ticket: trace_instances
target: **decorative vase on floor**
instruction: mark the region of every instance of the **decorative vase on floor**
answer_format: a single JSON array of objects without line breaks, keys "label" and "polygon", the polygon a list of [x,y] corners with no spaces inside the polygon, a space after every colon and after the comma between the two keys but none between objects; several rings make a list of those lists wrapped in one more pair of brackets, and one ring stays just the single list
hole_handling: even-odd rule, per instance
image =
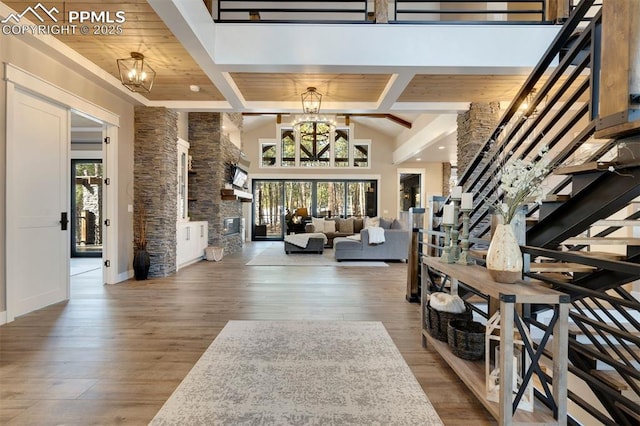
[{"label": "decorative vase on floor", "polygon": [[523,261],[521,251],[512,226],[510,224],[498,223],[489,246],[486,261],[486,266],[491,276],[495,281],[503,283],[513,283],[522,278]]},{"label": "decorative vase on floor", "polygon": [[134,271],[134,275],[136,280],[147,280],[148,274],[150,267],[150,257],[146,249],[137,249],[134,255],[133,264]]}]

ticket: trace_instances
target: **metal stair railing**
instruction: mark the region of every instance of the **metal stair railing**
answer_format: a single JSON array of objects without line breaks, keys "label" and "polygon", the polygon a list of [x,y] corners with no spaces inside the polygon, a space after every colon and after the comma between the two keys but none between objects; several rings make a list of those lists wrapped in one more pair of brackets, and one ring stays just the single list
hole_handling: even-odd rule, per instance
[{"label": "metal stair railing", "polygon": [[[496,166],[499,158],[505,161],[518,158],[532,161],[536,160],[538,151],[544,146],[549,148],[548,156],[552,167],[568,162],[585,142],[592,141],[595,128],[592,101],[586,101],[597,88],[589,74],[597,63],[591,54],[584,54],[585,49],[592,47],[592,40],[597,37],[596,28],[601,24],[601,14],[597,13],[588,25],[576,39],[575,33],[586,13],[592,11],[593,0],[585,0],[578,5],[521,89],[486,142],[469,164],[459,180],[465,191],[477,194],[475,199],[500,199],[501,195],[493,176],[497,173]],[[471,235],[479,239],[489,232],[488,219],[488,203],[479,202],[471,214]],[[520,105],[532,92],[534,88],[538,89],[526,112],[520,109]],[[562,50],[563,55],[558,66],[551,66]],[[570,48],[566,49],[566,44],[570,39],[574,40]],[[553,189],[560,192],[565,186]],[[532,213],[538,210],[533,206]]]},{"label": "metal stair railing", "polygon": [[[569,317],[573,328],[569,341],[569,372],[584,382],[606,410],[601,412],[582,396],[578,396],[575,391],[569,393],[569,398],[601,423],[611,425],[629,425],[638,424],[640,409],[640,302],[623,287],[616,287],[607,292],[586,289],[582,286],[549,278],[543,274],[525,273],[527,277],[545,282],[558,290],[568,293],[571,298]],[[609,260],[584,256],[579,253],[544,249],[524,245],[523,252],[530,255],[534,258],[538,256],[559,261],[578,263],[595,267],[600,271],[607,271],[640,276],[640,265],[632,262]],[[538,306],[532,307],[530,325],[545,330],[545,322],[536,320],[548,307]]]}]

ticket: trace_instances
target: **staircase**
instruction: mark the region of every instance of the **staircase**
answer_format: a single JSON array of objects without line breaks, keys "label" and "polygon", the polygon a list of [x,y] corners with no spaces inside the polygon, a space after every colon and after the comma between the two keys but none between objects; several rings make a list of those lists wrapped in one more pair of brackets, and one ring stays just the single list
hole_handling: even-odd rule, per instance
[{"label": "staircase", "polygon": [[[635,204],[640,195],[640,139],[637,135],[623,140],[596,138],[600,90],[600,51],[602,16],[598,2],[583,0],[577,4],[554,42],[531,74],[491,135],[459,180],[465,192],[473,192],[480,201],[471,213],[470,226],[474,255],[481,256],[490,239],[491,211],[486,199],[500,199],[501,193],[495,182],[495,152],[507,158],[535,161],[542,146],[548,147],[553,171],[546,179],[547,197],[541,205],[529,203],[526,221],[525,276],[568,294],[571,300],[569,314],[572,330],[569,341],[570,404],[568,424],[595,423],[610,425],[640,425],[640,304],[630,287],[640,278],[640,212]],[[522,306],[531,330],[546,330],[548,323],[548,306]],[[520,111],[519,106],[532,92],[536,95],[526,111]],[[546,373],[539,379],[553,384],[552,374]],[[558,57],[561,61],[552,67],[553,60]]]}]

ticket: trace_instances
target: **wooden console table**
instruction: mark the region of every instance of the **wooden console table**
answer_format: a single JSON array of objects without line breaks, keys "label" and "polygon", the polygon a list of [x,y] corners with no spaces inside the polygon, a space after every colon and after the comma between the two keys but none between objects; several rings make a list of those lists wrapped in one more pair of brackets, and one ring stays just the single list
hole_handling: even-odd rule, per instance
[{"label": "wooden console table", "polygon": [[[566,425],[567,421],[568,310],[569,296],[565,294],[539,285],[535,283],[522,281],[514,284],[504,284],[493,281],[486,268],[475,265],[463,265],[442,263],[437,257],[424,256],[421,263],[422,267],[421,323],[423,348],[429,343],[441,356],[501,425],[534,424],[550,424]],[[459,358],[450,351],[448,344],[431,337],[425,325],[425,308],[427,299],[428,279],[427,267],[449,277],[451,282],[451,294],[457,294],[459,283],[463,283],[492,299],[499,301],[500,317],[500,351],[499,366],[501,374],[501,383],[513,383],[513,347],[514,325],[518,315],[516,304],[548,304],[553,306],[555,320],[545,335],[547,339],[553,334],[551,341],[553,362],[553,390],[547,392],[547,398],[554,407],[551,410],[537,400],[533,412],[514,410],[511,389],[507,386],[500,386],[499,404],[486,399],[485,366],[484,361],[470,361]],[[540,368],[539,358],[546,347],[542,346],[530,354],[532,368],[534,373],[522,386],[526,386]],[[534,351],[533,342],[526,342],[525,346]]]}]

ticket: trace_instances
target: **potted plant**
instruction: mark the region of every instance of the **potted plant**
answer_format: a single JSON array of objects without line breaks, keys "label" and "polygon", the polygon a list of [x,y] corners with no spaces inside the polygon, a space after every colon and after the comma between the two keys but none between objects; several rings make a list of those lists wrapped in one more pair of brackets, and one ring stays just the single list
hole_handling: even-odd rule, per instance
[{"label": "potted plant", "polygon": [[147,238],[146,234],[147,230],[146,211],[142,205],[137,211],[134,217],[134,255],[133,264],[135,279],[138,280],[145,280],[147,279],[150,266],[150,257],[147,251]]}]

